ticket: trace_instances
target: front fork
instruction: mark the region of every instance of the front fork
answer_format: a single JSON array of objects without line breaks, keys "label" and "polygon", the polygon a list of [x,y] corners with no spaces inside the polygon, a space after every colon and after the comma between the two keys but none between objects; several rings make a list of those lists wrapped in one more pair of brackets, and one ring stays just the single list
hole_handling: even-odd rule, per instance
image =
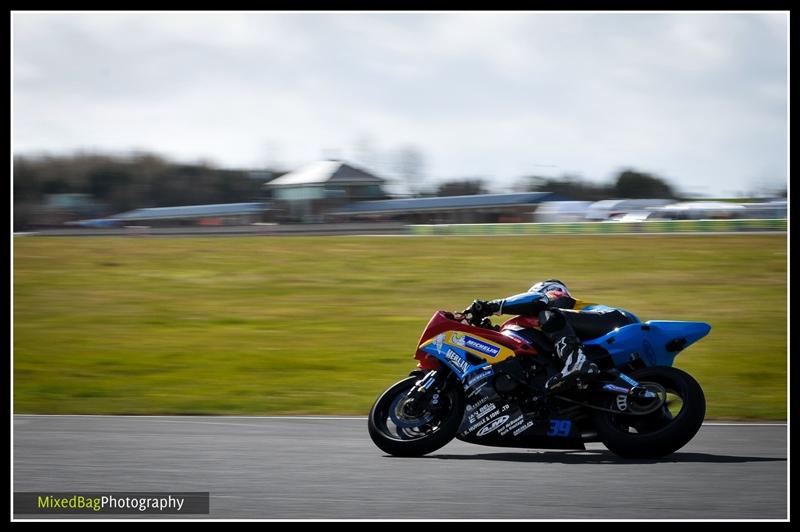
[{"label": "front fork", "polygon": [[404,407],[408,415],[417,416],[426,410],[436,411],[440,406],[440,394],[447,376],[438,370],[431,370],[420,378],[407,394],[407,400]]}]

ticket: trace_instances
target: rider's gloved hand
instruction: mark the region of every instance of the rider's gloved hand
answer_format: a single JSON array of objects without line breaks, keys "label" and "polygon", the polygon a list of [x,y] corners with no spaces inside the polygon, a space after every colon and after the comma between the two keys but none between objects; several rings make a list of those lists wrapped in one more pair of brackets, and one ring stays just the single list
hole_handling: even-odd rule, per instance
[{"label": "rider's gloved hand", "polygon": [[485,301],[475,299],[472,304],[463,311],[462,314],[471,316],[474,318],[480,319],[486,315],[487,302]]},{"label": "rider's gloved hand", "polygon": [[490,315],[499,311],[499,303],[492,301],[474,300],[472,304],[462,312],[465,315],[471,314],[474,318],[479,319]]}]

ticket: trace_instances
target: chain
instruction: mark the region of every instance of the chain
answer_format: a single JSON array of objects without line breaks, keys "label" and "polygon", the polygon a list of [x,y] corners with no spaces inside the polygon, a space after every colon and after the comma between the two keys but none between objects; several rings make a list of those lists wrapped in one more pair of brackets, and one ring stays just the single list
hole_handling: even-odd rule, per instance
[{"label": "chain", "polygon": [[655,407],[650,410],[643,412],[634,413],[617,410],[609,409],[571,399],[558,395],[554,395],[553,397],[567,402],[597,410],[614,414],[630,415],[633,416],[646,415],[654,412],[664,404],[663,400]]}]

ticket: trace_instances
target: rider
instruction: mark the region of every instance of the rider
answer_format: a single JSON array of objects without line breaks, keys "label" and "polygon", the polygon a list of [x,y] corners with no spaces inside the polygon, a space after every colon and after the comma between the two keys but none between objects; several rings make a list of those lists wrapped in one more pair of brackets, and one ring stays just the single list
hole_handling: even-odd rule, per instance
[{"label": "rider", "polygon": [[564,283],[556,279],[550,279],[534,284],[527,292],[505,298],[488,301],[476,300],[463,312],[479,319],[492,314],[508,314],[538,316],[540,329],[554,342],[557,356],[564,365],[560,373],[556,374],[547,381],[546,388],[553,391],[569,388],[580,377],[586,378],[596,375],[599,371],[596,365],[586,359],[578,334],[588,339],[602,335],[614,328],[639,321],[636,317],[626,311],[601,305],[597,305],[573,298]]}]

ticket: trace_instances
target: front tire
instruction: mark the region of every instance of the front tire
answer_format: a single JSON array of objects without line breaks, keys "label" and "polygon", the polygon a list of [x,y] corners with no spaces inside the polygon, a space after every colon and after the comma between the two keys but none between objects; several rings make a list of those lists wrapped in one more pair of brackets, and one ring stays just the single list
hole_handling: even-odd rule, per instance
[{"label": "front tire", "polygon": [[698,431],[704,419],[706,403],[703,391],[697,381],[686,372],[672,367],[648,367],[631,372],[630,376],[644,385],[654,383],[666,390],[667,402],[656,411],[643,416],[635,416],[622,414],[600,413],[595,418],[595,425],[599,438],[608,449],[620,456],[627,458],[658,458],[666,456],[678,450],[691,440]]},{"label": "front tire", "polygon": [[371,439],[382,450],[390,455],[409,457],[423,456],[444,446],[454,438],[463,418],[465,402],[461,388],[457,383],[446,386],[439,394],[440,405],[436,409],[426,408],[417,415],[409,415],[404,401],[407,394],[419,379],[417,375],[400,380],[381,395],[371,409],[368,420],[368,428]]}]

